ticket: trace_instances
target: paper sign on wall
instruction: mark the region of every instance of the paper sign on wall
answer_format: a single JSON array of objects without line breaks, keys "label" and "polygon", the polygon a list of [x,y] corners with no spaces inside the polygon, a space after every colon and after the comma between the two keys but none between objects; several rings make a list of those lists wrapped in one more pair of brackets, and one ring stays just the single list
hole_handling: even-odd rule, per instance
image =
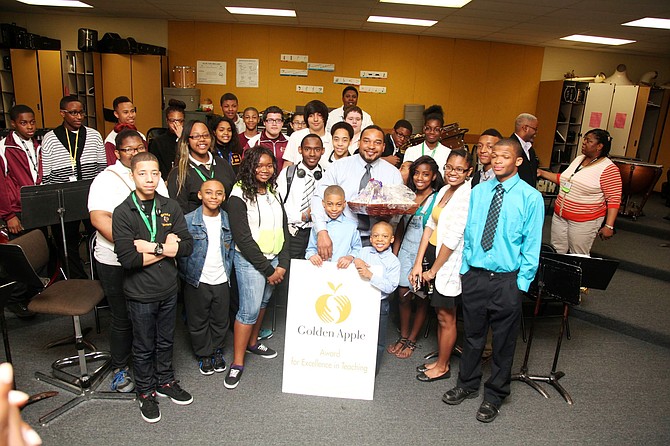
[{"label": "paper sign on wall", "polygon": [[626,113],[616,113],[615,115],[614,128],[618,128],[621,129],[625,128],[626,123],[627,115]]},{"label": "paper sign on wall", "polygon": [[602,119],[602,112],[591,112],[591,114],[589,120],[589,127],[592,128],[600,128]]},{"label": "paper sign on wall", "polygon": [[386,92],[386,87],[381,86],[377,86],[361,85],[359,88],[359,92],[363,92],[381,94],[385,94]]},{"label": "paper sign on wall", "polygon": [[308,67],[307,65],[308,70],[323,71],[327,71],[331,72],[335,71],[335,65],[333,64],[321,63],[308,63]]},{"label": "paper sign on wall", "polygon": [[358,78],[344,77],[339,76],[335,76],[333,82],[336,84],[358,85],[360,85],[362,79]]},{"label": "paper sign on wall", "polygon": [[236,86],[242,88],[258,88],[259,84],[259,59],[236,59]]},{"label": "paper sign on wall", "polygon": [[297,92],[310,93],[323,94],[324,90],[324,86],[303,85],[296,85],[296,90]]},{"label": "paper sign on wall", "polygon": [[307,77],[308,75],[308,70],[304,69],[293,69],[281,68],[280,71],[280,76],[290,76]]},{"label": "paper sign on wall", "polygon": [[305,55],[282,54],[281,53],[280,59],[281,61],[292,62],[302,62],[307,63],[308,61],[308,57],[309,56]]},{"label": "paper sign on wall", "polygon": [[[338,269],[335,263],[327,262],[320,268],[305,260],[292,260],[287,309],[282,392],[288,393],[368,400],[373,400],[380,299],[380,291],[361,279],[353,265],[346,269]],[[372,274],[379,274],[378,265],[377,271]]]},{"label": "paper sign on wall", "polygon": [[386,79],[387,77],[387,72],[383,71],[368,71],[362,70],[359,75],[363,78],[369,78]]},{"label": "paper sign on wall", "polygon": [[222,61],[199,61],[197,63],[197,84],[226,85],[226,75],[227,63]]}]

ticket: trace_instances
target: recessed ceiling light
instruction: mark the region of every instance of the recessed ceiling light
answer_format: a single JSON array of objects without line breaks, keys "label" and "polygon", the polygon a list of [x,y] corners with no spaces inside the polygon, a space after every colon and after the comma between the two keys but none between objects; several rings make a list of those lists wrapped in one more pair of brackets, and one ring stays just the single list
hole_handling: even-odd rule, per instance
[{"label": "recessed ceiling light", "polygon": [[271,16],[288,17],[296,17],[296,13],[294,10],[276,9],[257,8],[237,7],[225,7],[225,9],[232,14],[253,15]]},{"label": "recessed ceiling light", "polygon": [[624,26],[643,27],[649,28],[666,29],[670,29],[670,19],[656,18],[647,17],[645,18],[621,24]]},{"label": "recessed ceiling light", "polygon": [[460,8],[469,3],[472,0],[379,0],[383,3],[406,4],[411,5],[432,6],[443,7]]},{"label": "recessed ceiling light", "polygon": [[39,6],[51,6],[64,7],[87,8],[93,8],[93,6],[87,4],[76,0],[18,0],[19,2],[30,5]]},{"label": "recessed ceiling light", "polygon": [[367,20],[369,22],[379,23],[396,24],[402,25],[421,26],[428,27],[432,26],[438,22],[433,20],[428,20],[405,18],[395,17],[373,16],[369,16]]},{"label": "recessed ceiling light", "polygon": [[637,42],[633,40],[620,39],[594,36],[592,36],[575,34],[570,36],[562,37],[561,40],[577,41],[578,42],[591,43],[609,45],[622,45]]}]

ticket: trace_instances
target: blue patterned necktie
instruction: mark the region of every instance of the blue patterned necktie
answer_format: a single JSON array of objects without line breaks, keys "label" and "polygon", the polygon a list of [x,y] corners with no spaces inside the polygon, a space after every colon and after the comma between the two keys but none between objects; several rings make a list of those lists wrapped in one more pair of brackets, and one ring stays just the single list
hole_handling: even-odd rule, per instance
[{"label": "blue patterned necktie", "polygon": [[481,245],[484,251],[488,251],[492,248],[497,226],[500,210],[502,206],[504,190],[503,185],[499,183],[495,188],[496,189],[489,208],[481,241]]}]

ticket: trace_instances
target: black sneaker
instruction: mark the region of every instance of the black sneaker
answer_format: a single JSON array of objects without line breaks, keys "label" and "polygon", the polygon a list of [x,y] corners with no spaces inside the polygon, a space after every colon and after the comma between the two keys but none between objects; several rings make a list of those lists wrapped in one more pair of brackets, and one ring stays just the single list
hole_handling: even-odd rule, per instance
[{"label": "black sneaker", "polygon": [[247,347],[246,352],[254,354],[260,356],[267,359],[271,359],[277,357],[277,352],[261,343],[257,343],[255,347]]},{"label": "black sneaker", "polygon": [[161,414],[158,405],[159,404],[156,400],[156,395],[155,391],[150,393],[140,394],[138,400],[142,418],[147,422],[152,423],[158,422],[161,418]]},{"label": "black sneaker", "polygon": [[221,349],[217,349],[212,359],[213,365],[213,370],[216,372],[220,373],[225,371],[226,369],[226,363],[223,354],[223,350]]},{"label": "black sneaker", "polygon": [[229,389],[233,389],[237,387],[243,372],[243,368],[238,368],[232,365],[224,381],[224,386]]},{"label": "black sneaker", "polygon": [[169,383],[159,386],[156,391],[156,395],[163,397],[169,397],[175,404],[182,405],[187,405],[192,403],[193,399],[192,395],[180,387],[178,383],[180,381],[176,380]]},{"label": "black sneaker", "polygon": [[212,358],[208,356],[207,357],[203,356],[198,358],[199,369],[201,374],[206,375],[210,375],[214,374],[214,370]]}]

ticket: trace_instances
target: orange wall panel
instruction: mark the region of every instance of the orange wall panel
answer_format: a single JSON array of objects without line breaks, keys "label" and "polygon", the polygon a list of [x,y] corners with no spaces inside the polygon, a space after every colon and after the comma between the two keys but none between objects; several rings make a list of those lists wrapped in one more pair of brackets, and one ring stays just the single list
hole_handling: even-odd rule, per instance
[{"label": "orange wall panel", "polygon": [[[227,85],[198,85],[202,98],[211,98],[215,104],[215,111],[220,113],[219,98],[224,92],[232,92],[238,96],[241,109],[251,105],[261,109],[269,105],[277,105],[288,111],[313,99],[323,100],[329,107],[340,107],[343,85],[333,83],[333,76],[360,77],[360,70],[388,71],[388,79],[362,79],[363,85],[387,86],[387,94],[360,93],[359,105],[373,116],[374,122],[385,128],[391,128],[396,120],[402,118],[405,104],[443,105],[448,123],[457,121],[473,133],[478,133],[489,127],[496,127],[504,133],[511,134],[515,116],[522,112],[534,112],[543,60],[543,48],[446,38],[343,30],[197,22],[168,22],[169,71],[178,64],[196,67],[198,60],[227,61]],[[279,76],[280,68],[306,68],[305,64],[279,61],[281,53],[308,55],[310,62],[335,64],[335,72],[310,71],[307,78]],[[259,88],[236,88],[236,58],[259,58]],[[295,88],[300,84],[324,86],[324,94],[296,93]]]}]

